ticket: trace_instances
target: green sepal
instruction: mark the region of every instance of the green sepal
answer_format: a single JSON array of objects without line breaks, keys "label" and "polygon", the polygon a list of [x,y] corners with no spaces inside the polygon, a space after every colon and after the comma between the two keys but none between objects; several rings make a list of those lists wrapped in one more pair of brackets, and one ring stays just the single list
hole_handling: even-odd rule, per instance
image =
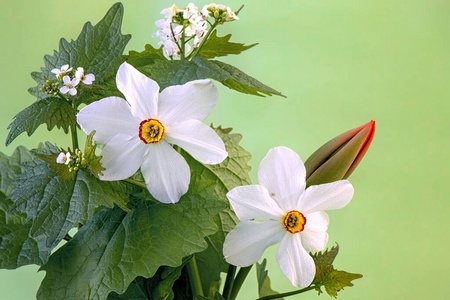
[{"label": "green sepal", "polygon": [[[268,276],[268,270],[266,270],[267,259],[264,259],[261,264],[257,263],[256,264],[256,271],[258,287],[258,293],[259,297],[274,295],[279,293],[275,291],[271,288],[270,278]],[[281,299],[279,300],[285,299],[280,297],[281,298],[274,298],[277,299]]]},{"label": "green sepal", "polygon": [[236,55],[259,44],[257,43],[249,45],[245,45],[242,43],[234,43],[229,41],[232,35],[231,34],[221,37],[217,37],[217,30],[214,30],[197,55],[206,59],[211,59],[216,57],[225,56],[230,54],[234,54]]},{"label": "green sepal", "polygon": [[312,285],[317,285],[316,290],[318,291],[318,295],[322,293],[321,287],[323,286],[328,295],[332,297],[337,297],[337,293],[345,287],[350,287],[354,284],[350,281],[363,277],[363,275],[354,273],[350,273],[345,271],[336,270],[332,265],[337,255],[339,250],[339,246],[337,245],[326,251],[316,253],[311,255],[315,263],[316,267],[316,273]]},{"label": "green sepal", "polygon": [[243,72],[237,68],[223,62],[214,60],[208,60],[201,57],[195,57],[189,61],[173,60],[175,61],[167,61],[157,60],[154,64],[138,67],[139,70],[159,84],[161,90],[169,86],[177,85],[181,85],[190,81],[201,79],[212,79],[220,82],[225,86],[239,92],[263,97],[266,96],[276,95],[284,97],[281,93],[271,88]]},{"label": "green sepal", "polygon": [[121,26],[123,14],[123,7],[121,3],[116,3],[109,10],[102,20],[94,26],[89,22],[85,24],[78,38],[69,42],[65,39],[61,39],[59,45],[59,51],[54,51],[53,55],[44,55],[45,67],[41,68],[41,72],[34,72],[30,75],[37,82],[37,86],[29,89],[30,93],[37,97],[37,101],[15,116],[14,120],[9,126],[10,131],[6,141],[7,146],[20,134],[25,131],[30,137],[39,125],[46,123],[48,131],[56,127],[61,128],[67,133],[69,127],[77,126],[75,116],[77,112],[68,102],[58,97],[48,95],[41,91],[41,87],[46,84],[47,79],[55,79],[55,74],[51,73],[51,69],[58,68],[68,63],[72,68],[83,67],[86,74],[93,73],[96,78],[92,86],[85,86],[76,96],[70,98],[78,104],[83,103],[87,104],[108,96],[121,95],[115,84],[115,75],[119,66],[123,62],[122,53],[132,35],[121,35]]}]

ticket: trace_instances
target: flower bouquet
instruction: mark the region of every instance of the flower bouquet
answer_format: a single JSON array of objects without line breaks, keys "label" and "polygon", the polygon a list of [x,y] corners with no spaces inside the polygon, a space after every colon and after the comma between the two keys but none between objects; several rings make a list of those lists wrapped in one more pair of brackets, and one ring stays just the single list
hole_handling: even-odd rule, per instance
[{"label": "flower bouquet", "polygon": [[[144,51],[123,53],[131,36],[120,33],[124,7],[117,2],[95,26],[86,23],[77,39],[69,42],[61,38],[58,51],[44,57],[45,66],[31,74],[37,85],[28,91],[38,100],[17,114],[9,127],[6,146],[22,133],[33,134],[39,125],[46,123],[49,131],[58,127],[71,137],[71,145],[60,147],[48,141],[31,150],[19,146],[11,156],[0,154],[0,266],[8,270],[31,264],[39,265],[46,274],[37,294],[37,299],[236,299],[244,281],[255,264],[259,299],[279,299],[312,290],[334,296],[362,275],[338,270],[332,265],[340,247],[327,248],[329,217],[324,211],[343,208],[351,201],[354,191],[348,179],[368,150],[374,135],[375,125],[373,121],[340,134],[315,151],[304,163],[294,150],[281,146],[269,150],[258,169],[258,182],[253,184],[248,176],[250,155],[239,143],[242,137],[227,127],[208,125],[203,122],[215,108],[218,98],[217,83],[236,91],[255,96],[285,96],[235,67],[215,59],[227,55],[237,55],[255,46],[231,42],[231,35],[218,35],[218,28],[239,19],[239,11],[223,5],[211,4],[200,9],[191,3],[182,9],[174,5],[162,11],[164,18],[156,22],[157,31],[153,36],[159,39],[159,49],[146,44]],[[279,243],[276,259],[282,272],[297,290],[278,293],[271,289],[265,260],[258,264],[266,248]]]}]

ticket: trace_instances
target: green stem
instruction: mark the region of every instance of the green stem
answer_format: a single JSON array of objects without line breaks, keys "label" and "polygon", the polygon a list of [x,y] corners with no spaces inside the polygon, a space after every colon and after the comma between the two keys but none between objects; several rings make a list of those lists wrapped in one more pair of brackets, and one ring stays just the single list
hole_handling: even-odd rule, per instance
[{"label": "green stem", "polygon": [[135,180],[128,178],[129,179],[124,179],[124,181],[128,182],[135,185],[145,189],[147,189],[146,185],[145,184]]},{"label": "green stem", "polygon": [[209,37],[212,32],[219,23],[217,20],[216,20],[214,24],[211,26],[210,30],[208,30],[206,35],[203,39],[201,43],[197,48],[196,50],[191,52],[191,53],[187,58],[187,60],[189,60],[194,57],[200,52],[203,47],[203,46]]},{"label": "green stem", "polygon": [[233,265],[230,264],[229,268],[228,269],[226,280],[223,291],[223,297],[225,300],[229,300],[229,299],[233,285],[237,267]]},{"label": "green stem", "polygon": [[[77,132],[77,127],[78,126],[75,125],[71,126],[71,133],[72,143],[73,151],[74,151],[79,148]],[[72,101],[72,106],[76,111],[77,109],[77,104],[76,106],[75,101]]]},{"label": "green stem", "polygon": [[240,269],[234,280],[234,281],[231,292],[229,298],[229,300],[235,300],[239,292],[242,285],[251,269],[253,265],[249,266],[240,268]]},{"label": "green stem", "polygon": [[285,297],[296,295],[319,287],[314,285],[315,286],[310,286],[303,289],[302,289],[295,291],[283,293],[272,295],[266,296],[256,299],[257,300],[265,300],[276,299],[280,298]]},{"label": "green stem", "polygon": [[187,269],[191,286],[192,291],[194,298],[196,295],[203,296],[203,291],[201,281],[195,257],[195,255],[194,254],[187,264]]}]

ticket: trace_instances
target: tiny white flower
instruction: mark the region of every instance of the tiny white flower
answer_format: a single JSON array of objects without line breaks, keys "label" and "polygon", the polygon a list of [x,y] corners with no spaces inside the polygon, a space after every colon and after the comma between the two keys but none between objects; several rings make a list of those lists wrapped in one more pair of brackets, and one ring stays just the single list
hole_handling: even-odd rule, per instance
[{"label": "tiny white flower", "polygon": [[77,91],[75,87],[79,84],[79,79],[75,77],[71,81],[69,76],[64,76],[63,79],[64,85],[60,90],[62,94],[67,94],[65,93],[69,92],[69,94],[73,96],[77,94]]},{"label": "tiny white flower", "polygon": [[117,88],[125,96],[126,101],[118,97],[108,97],[88,105],[78,113],[77,120],[83,130],[88,134],[95,130],[94,140],[104,145],[101,163],[104,168],[102,180],[121,180],[130,177],[140,168],[149,192],[158,200],[164,203],[175,203],[187,192],[190,180],[190,172],[189,167],[183,156],[176,151],[172,145],[177,145],[185,150],[197,160],[207,164],[218,164],[228,156],[223,142],[213,129],[202,122],[213,110],[217,101],[217,88],[208,80],[198,80],[189,82],[183,85],[167,87],[159,95],[159,87],[157,83],[141,73],[126,62],[119,67],[116,78]]},{"label": "tiny white flower", "polygon": [[71,71],[73,69],[68,67],[70,66],[68,64],[61,66],[61,69],[59,69],[55,68],[50,71],[58,76],[60,76],[66,74],[66,73]]},{"label": "tiny white flower", "polygon": [[322,251],[325,247],[328,239],[327,230],[329,222],[328,215],[322,211],[342,208],[350,202],[354,192],[352,185],[346,180],[308,187],[305,191],[305,182],[306,170],[299,156],[289,148],[283,147],[277,147],[270,150],[259,166],[258,173],[259,185],[252,185],[236,187],[226,194],[240,222],[226,237],[223,250],[226,261],[237,266],[250,266],[260,259],[265,249],[273,244],[280,243],[277,253],[277,261],[283,274],[297,287],[308,287],[315,277],[315,263],[307,251]]},{"label": "tiny white flower", "polygon": [[230,7],[226,7],[226,11],[227,11],[225,18],[225,21],[229,22],[232,21],[237,20],[239,19],[236,14],[233,11],[232,12]]},{"label": "tiny white flower", "polygon": [[176,5],[172,5],[172,6],[166,9],[163,9],[161,12],[161,14],[164,14],[167,19],[171,22],[172,18],[176,15],[179,10],[177,6]]},{"label": "tiny white flower", "polygon": [[71,155],[70,152],[64,153],[65,152],[61,152],[58,156],[56,160],[56,162],[60,164],[64,164],[68,165],[70,163],[71,157],[70,159]]},{"label": "tiny white flower", "polygon": [[193,3],[189,3],[187,7],[184,8],[186,9],[181,10],[183,13],[183,17],[185,20],[189,20],[191,17],[191,16],[199,14],[198,13],[198,9]]},{"label": "tiny white flower", "polygon": [[95,75],[91,74],[87,74],[87,75],[84,74],[84,70],[82,67],[78,67],[76,72],[75,73],[75,77],[79,79],[79,81],[80,81],[87,85],[91,85],[92,83],[95,79]]}]

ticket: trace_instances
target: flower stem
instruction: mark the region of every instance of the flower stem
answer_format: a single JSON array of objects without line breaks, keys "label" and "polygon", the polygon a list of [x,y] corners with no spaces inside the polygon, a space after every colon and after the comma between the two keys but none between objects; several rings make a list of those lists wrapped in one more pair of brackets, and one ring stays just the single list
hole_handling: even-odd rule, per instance
[{"label": "flower stem", "polygon": [[135,185],[145,189],[147,189],[146,185],[145,184],[135,180],[128,178],[129,179],[124,179],[125,182],[128,182]]},{"label": "flower stem", "polygon": [[193,295],[195,297],[196,295],[203,296],[203,291],[200,277],[197,264],[196,261],[195,256],[194,254],[187,264],[187,269]]},{"label": "flower stem", "polygon": [[233,265],[229,264],[231,265],[229,266],[226,279],[222,295],[225,300],[229,300],[229,299],[233,285],[237,267]]},{"label": "flower stem", "polygon": [[231,292],[229,296],[229,300],[235,300],[238,294],[241,287],[247,276],[253,265],[249,266],[240,268],[240,269],[234,280],[234,281]]},{"label": "flower stem", "polygon": [[[75,125],[71,126],[71,133],[72,143],[73,151],[74,151],[79,148],[77,132],[77,127],[78,126]],[[77,107],[74,100],[73,102],[72,100],[72,105],[75,110],[77,109]]]},{"label": "flower stem", "polygon": [[201,43],[197,48],[196,50],[191,52],[191,53],[187,58],[187,60],[189,60],[197,55],[201,50],[203,46],[209,37],[212,32],[219,23],[217,20],[216,21],[211,27],[208,31],[206,35],[203,39]]},{"label": "flower stem", "polygon": [[276,299],[280,298],[285,297],[296,295],[316,288],[319,286],[313,285],[315,286],[311,286],[295,291],[289,292],[271,295],[258,298],[255,300],[265,300]]}]

